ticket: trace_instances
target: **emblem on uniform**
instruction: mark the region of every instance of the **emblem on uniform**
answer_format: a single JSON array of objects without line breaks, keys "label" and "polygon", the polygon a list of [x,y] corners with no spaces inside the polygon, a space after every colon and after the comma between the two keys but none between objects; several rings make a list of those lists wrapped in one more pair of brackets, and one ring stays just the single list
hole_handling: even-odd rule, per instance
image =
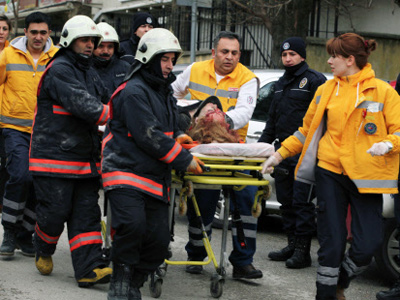
[{"label": "emblem on uniform", "polygon": [[299,86],[299,88],[302,88],[307,84],[308,80],[307,78],[303,78],[300,83]]},{"label": "emblem on uniform", "polygon": [[287,42],[285,42],[282,47],[283,47],[284,50],[288,50],[290,48],[290,44]]},{"label": "emblem on uniform", "polygon": [[367,123],[364,127],[364,129],[366,133],[371,135],[375,133],[377,131],[377,127],[376,124],[372,123]]},{"label": "emblem on uniform", "polygon": [[247,98],[247,102],[250,104],[253,104],[254,100],[252,96],[250,96]]},{"label": "emblem on uniform", "polygon": [[152,24],[152,19],[149,17],[147,17],[146,21],[148,24]]}]

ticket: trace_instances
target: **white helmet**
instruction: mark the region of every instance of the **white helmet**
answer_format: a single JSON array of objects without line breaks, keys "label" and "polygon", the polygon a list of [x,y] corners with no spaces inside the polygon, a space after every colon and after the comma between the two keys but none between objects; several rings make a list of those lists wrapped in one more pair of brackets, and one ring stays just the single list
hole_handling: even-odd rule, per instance
[{"label": "white helmet", "polygon": [[115,51],[119,51],[119,37],[116,31],[112,26],[105,22],[101,22],[97,24],[97,26],[103,38],[101,42],[111,42],[115,44]]},{"label": "white helmet", "polygon": [[77,15],[70,19],[65,23],[61,33],[60,44],[62,47],[66,48],[71,45],[74,40],[81,37],[96,37],[95,44],[95,49],[99,45],[102,39],[102,36],[94,21],[90,18],[86,16],[82,15]]},{"label": "white helmet", "polygon": [[145,33],[139,41],[138,48],[136,52],[135,59],[139,61],[144,64],[146,64],[156,55],[162,53],[166,53],[173,52],[178,54],[177,59],[183,54],[183,50],[181,48],[178,40],[173,33],[166,29],[162,28],[155,28]]}]

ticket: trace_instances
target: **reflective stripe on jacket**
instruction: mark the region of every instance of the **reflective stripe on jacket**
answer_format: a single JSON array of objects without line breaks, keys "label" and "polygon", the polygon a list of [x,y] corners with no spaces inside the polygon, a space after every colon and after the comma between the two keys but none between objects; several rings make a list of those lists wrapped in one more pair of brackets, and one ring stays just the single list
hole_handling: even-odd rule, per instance
[{"label": "reflective stripe on jacket", "polygon": [[[224,112],[234,109],[236,105],[239,92],[241,86],[256,77],[254,73],[240,63],[239,62],[233,72],[227,75],[217,84],[214,65],[214,60],[208,60],[203,62],[193,63],[191,71],[189,85],[189,91],[191,95],[191,99],[204,100],[211,95],[214,95],[218,97],[221,103]],[[248,124],[236,131],[244,141],[246,138],[248,128]]]},{"label": "reflective stripe on jacket", "polygon": [[26,47],[27,38],[24,36],[18,37],[11,41],[10,46],[4,49],[0,57],[0,84],[4,84],[3,92],[1,96],[2,101],[0,119],[0,126],[3,128],[9,128],[25,132],[31,133],[32,123],[36,101],[36,95],[37,89],[41,76],[45,69],[46,65],[59,49],[54,47],[50,38],[47,41],[43,51],[38,61],[36,67],[31,55]]},{"label": "reflective stripe on jacket", "polygon": [[[328,81],[318,89],[304,119],[303,125],[295,134],[284,141],[279,152],[284,158],[302,152],[296,170],[296,180],[311,183],[315,182],[314,172],[317,161],[317,156],[322,158],[334,155],[338,156],[344,172],[356,185],[360,193],[397,193],[397,182],[399,167],[400,137],[400,97],[393,88],[383,81],[376,79],[370,65],[369,64],[361,70],[361,77],[371,71],[373,76],[366,76],[354,86],[354,92],[341,95],[344,103],[347,99],[354,102],[344,121],[341,142],[338,153],[327,153],[330,149],[326,149],[320,152],[319,143],[326,131],[326,108],[330,99],[338,93],[340,81],[337,77]],[[385,140],[390,141],[393,145],[393,149],[384,156],[371,156],[367,151],[374,144]],[[336,168],[321,160],[318,165],[333,172],[338,173]],[[369,126],[377,130],[368,131],[364,126],[368,123],[375,124]]]}]

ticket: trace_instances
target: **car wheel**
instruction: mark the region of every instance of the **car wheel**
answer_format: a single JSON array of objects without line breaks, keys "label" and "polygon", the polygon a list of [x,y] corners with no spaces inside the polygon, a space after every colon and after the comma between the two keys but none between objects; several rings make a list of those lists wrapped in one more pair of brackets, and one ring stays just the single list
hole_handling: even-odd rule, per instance
[{"label": "car wheel", "polygon": [[399,254],[399,233],[397,229],[397,224],[395,218],[384,219],[384,237],[382,245],[375,254],[375,258],[378,268],[381,272],[382,276],[391,281],[395,280],[399,277],[400,273],[400,261],[398,256]]},{"label": "car wheel", "polygon": [[[212,227],[215,228],[222,229],[223,227],[223,220],[224,202],[224,198],[222,192],[222,190],[220,196],[218,203],[217,204],[217,205],[213,220]],[[231,229],[232,223],[232,217],[230,213],[229,218],[229,222],[228,229]]]}]

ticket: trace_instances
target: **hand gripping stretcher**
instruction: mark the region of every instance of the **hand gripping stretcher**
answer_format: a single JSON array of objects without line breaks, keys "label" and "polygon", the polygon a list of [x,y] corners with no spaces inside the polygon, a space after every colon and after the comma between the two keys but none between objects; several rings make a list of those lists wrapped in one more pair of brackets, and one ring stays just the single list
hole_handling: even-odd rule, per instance
[{"label": "hand gripping stretcher", "polygon": [[[206,265],[212,262],[215,268],[216,273],[212,275],[211,280],[210,290],[212,297],[219,298],[222,294],[228,256],[226,252],[227,236],[228,232],[230,209],[230,202],[229,195],[234,190],[240,190],[248,186],[257,186],[258,190],[255,196],[252,211],[254,217],[258,217],[261,212],[261,200],[270,198],[271,190],[269,181],[263,178],[260,172],[262,168],[261,163],[265,161],[265,157],[260,158],[254,157],[232,156],[213,156],[195,153],[191,153],[195,156],[202,160],[205,164],[204,173],[200,175],[195,175],[191,173],[172,172],[171,200],[169,220],[169,225],[172,233],[176,193],[179,193],[179,213],[182,215],[186,214],[187,202],[191,200],[200,224],[203,238],[202,239],[209,258],[205,261],[174,261],[166,259],[164,264],[151,276],[150,287],[151,297],[158,298],[161,294],[162,277],[166,274],[166,269],[167,265]],[[222,236],[220,256],[220,263],[218,263],[206,232],[194,194],[194,189],[209,189],[222,190],[224,195],[223,221]],[[238,238],[240,238],[239,227],[238,225]],[[244,240],[244,234],[242,229],[242,237]]]}]

